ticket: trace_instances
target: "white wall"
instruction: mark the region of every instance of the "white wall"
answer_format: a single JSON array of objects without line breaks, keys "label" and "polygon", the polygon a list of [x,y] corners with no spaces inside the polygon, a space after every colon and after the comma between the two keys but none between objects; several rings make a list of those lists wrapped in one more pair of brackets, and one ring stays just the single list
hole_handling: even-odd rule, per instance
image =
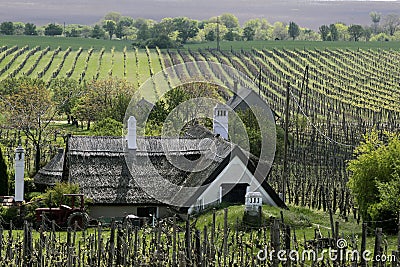
[{"label": "white wall", "polygon": [[[239,158],[236,155],[231,161],[219,175],[208,187],[197,200],[200,200],[206,205],[212,204],[220,200],[220,188],[222,184],[243,183],[249,183],[248,191],[259,192],[262,194],[263,204],[268,204],[273,206],[277,206],[276,204],[262,187],[255,177],[251,173]],[[189,213],[193,211],[194,207],[192,206],[189,211]]]}]

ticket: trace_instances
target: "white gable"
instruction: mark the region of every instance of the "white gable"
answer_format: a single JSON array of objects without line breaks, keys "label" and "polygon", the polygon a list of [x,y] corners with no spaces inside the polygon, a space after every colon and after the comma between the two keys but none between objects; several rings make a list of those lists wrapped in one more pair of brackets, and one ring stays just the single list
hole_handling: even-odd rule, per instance
[{"label": "white gable", "polygon": [[205,206],[217,203],[222,201],[221,190],[223,184],[232,184],[245,183],[249,184],[247,191],[250,192],[257,192],[261,193],[262,197],[264,203],[274,206],[278,206],[264,189],[259,182],[240,159],[239,157],[235,156],[229,163],[220,173],[217,177],[198,198],[195,204],[189,208],[189,213],[193,212],[196,206],[200,205]]}]

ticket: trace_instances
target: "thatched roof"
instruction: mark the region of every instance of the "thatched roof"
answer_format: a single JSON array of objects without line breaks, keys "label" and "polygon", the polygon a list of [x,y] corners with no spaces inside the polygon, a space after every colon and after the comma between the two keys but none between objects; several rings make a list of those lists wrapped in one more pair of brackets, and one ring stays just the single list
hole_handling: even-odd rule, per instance
[{"label": "thatched roof", "polygon": [[[93,200],[95,204],[114,204],[118,205],[129,204],[163,204],[150,195],[160,196],[165,202],[172,199],[176,203],[189,203],[198,192],[194,189],[186,195],[178,194],[182,187],[195,187],[212,182],[225,167],[235,151],[241,149],[219,137],[215,137],[212,133],[202,126],[194,126],[187,130],[186,135],[182,137],[137,137],[137,151],[130,151],[126,149],[126,141],[124,137],[70,136],[68,143],[68,159],[69,181],[80,185],[82,193]],[[56,157],[40,171],[41,175],[56,167],[58,175],[49,180],[54,185],[54,180],[61,179],[63,158]],[[44,176],[39,179],[34,178],[36,183],[47,183]],[[200,170],[196,169],[203,164],[208,167]],[[252,166],[258,164],[250,159]],[[182,199],[177,199],[177,194]]]},{"label": "thatched roof", "polygon": [[63,170],[64,154],[65,156],[64,149],[60,148],[59,150],[58,148],[58,153],[42,168],[39,171],[35,176],[34,179],[35,183],[42,184],[50,185],[54,185],[57,182],[61,181],[62,174]]}]

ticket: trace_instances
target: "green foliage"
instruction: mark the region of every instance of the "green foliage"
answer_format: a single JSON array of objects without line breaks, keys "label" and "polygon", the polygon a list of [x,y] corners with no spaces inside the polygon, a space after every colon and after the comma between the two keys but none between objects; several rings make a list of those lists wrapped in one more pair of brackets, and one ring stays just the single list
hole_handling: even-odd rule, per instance
[{"label": "green foliage", "polygon": [[92,130],[92,134],[95,136],[120,136],[122,135],[123,125],[122,123],[111,118],[106,118],[99,121],[93,126]]},{"label": "green foliage", "polygon": [[112,35],[113,36],[116,29],[116,22],[112,20],[105,20],[103,23],[103,28],[108,32],[110,40],[112,39]]},{"label": "green foliage", "polygon": [[360,25],[351,25],[350,27],[349,25],[348,31],[351,37],[357,42],[364,34],[364,30],[362,26]]},{"label": "green foliage", "polygon": [[7,35],[13,35],[14,33],[14,26],[13,22],[2,22],[0,25],[0,33]]},{"label": "green foliage", "polygon": [[58,78],[56,79],[52,79],[50,84],[50,88],[53,93],[52,98],[58,110],[59,114],[64,113],[67,115],[71,114],[72,110],[80,96],[84,93],[84,89],[76,80],[65,78]]},{"label": "green foliage", "polygon": [[30,36],[34,35],[38,35],[38,33],[36,29],[36,25],[32,23],[26,23],[24,29],[24,35],[28,35]]},{"label": "green foliage", "polygon": [[319,32],[321,36],[321,38],[323,41],[327,41],[328,40],[329,32],[330,31],[328,26],[327,25],[323,25],[319,27]]},{"label": "green foliage", "polygon": [[254,39],[255,33],[255,29],[249,26],[248,26],[243,29],[243,38],[247,41],[255,40]]},{"label": "green foliage", "polygon": [[214,41],[216,38],[216,34],[214,30],[210,30],[207,34],[206,32],[205,39],[205,40],[210,41]]},{"label": "green foliage", "polygon": [[18,209],[16,208],[9,208],[0,206],[0,216],[5,222],[9,222],[11,221],[15,222],[18,214]]},{"label": "green foliage", "polygon": [[45,32],[43,33],[47,36],[52,36],[61,35],[63,33],[63,29],[61,25],[53,24],[55,23],[50,23],[45,28]]},{"label": "green foliage", "polygon": [[339,33],[337,28],[335,24],[331,24],[329,27],[330,33],[330,40],[333,41],[338,41],[339,37]]},{"label": "green foliage", "polygon": [[198,26],[197,21],[189,19],[190,18],[184,17],[179,17],[173,19],[174,26],[176,31],[178,31],[178,38],[181,43],[186,43],[189,38],[192,38],[196,36],[199,30]]},{"label": "green foliage", "polygon": [[399,184],[400,162],[400,140],[398,135],[386,134],[387,142],[380,140],[376,131],[372,131],[364,137],[365,139],[354,151],[356,158],[348,162],[348,169],[351,173],[348,185],[359,206],[360,212],[364,220],[383,220],[388,219],[398,213],[400,205],[400,191]]},{"label": "green foliage", "polygon": [[300,35],[300,29],[298,25],[294,22],[290,22],[289,24],[288,31],[289,36],[294,40]]},{"label": "green foliage", "polygon": [[229,13],[223,13],[219,18],[220,22],[228,28],[228,29],[233,28],[237,28],[240,27],[238,18],[234,15]]},{"label": "green foliage", "polygon": [[8,174],[7,167],[6,159],[3,154],[3,148],[0,144],[0,196],[5,196],[9,194],[8,189],[9,191],[9,178]]},{"label": "green foliage", "polygon": [[91,33],[91,37],[94,38],[99,39],[103,39],[105,37],[105,33],[103,29],[102,29],[100,25],[95,25]]},{"label": "green foliage", "polygon": [[134,45],[143,48],[147,47],[150,48],[155,48],[157,47],[161,49],[171,48],[175,48],[178,46],[177,43],[172,40],[171,39],[168,35],[162,34],[156,37],[147,39],[145,43],[141,43]]},{"label": "green foliage", "polygon": [[48,188],[45,193],[41,196],[41,198],[46,206],[49,207],[57,207],[64,203],[68,205],[72,204],[70,203],[65,203],[66,199],[63,195],[66,194],[76,194],[80,193],[79,185],[78,184],[66,183],[56,183],[56,185],[52,188]]},{"label": "green foliage", "polygon": [[116,78],[108,78],[110,79],[93,81],[86,84],[85,93],[77,101],[77,102],[72,109],[72,114],[80,120],[94,121],[109,117],[117,121],[122,122],[124,118],[126,109],[134,92],[134,86],[125,80]]}]

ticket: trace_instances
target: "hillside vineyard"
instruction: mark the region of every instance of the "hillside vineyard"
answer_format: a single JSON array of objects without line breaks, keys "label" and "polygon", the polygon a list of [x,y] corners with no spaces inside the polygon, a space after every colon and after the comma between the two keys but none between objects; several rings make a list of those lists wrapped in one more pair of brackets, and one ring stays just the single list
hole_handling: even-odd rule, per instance
[{"label": "hillside vineyard", "polygon": [[[54,78],[66,78],[74,79],[82,83],[86,80],[101,79],[111,76],[125,78],[137,88],[148,79],[169,66],[185,62],[198,61],[216,62],[232,66],[247,75],[258,84],[260,94],[278,115],[277,125],[283,125],[286,91],[290,85],[290,117],[289,170],[290,176],[287,180],[287,202],[325,209],[325,203],[332,203],[333,212],[339,210],[343,216],[347,216],[354,211],[349,192],[345,185],[348,179],[345,164],[352,156],[353,149],[360,141],[367,129],[375,128],[379,131],[389,130],[394,131],[400,127],[400,50],[330,49],[262,49],[221,51],[205,49],[192,50],[126,49],[119,51],[112,49],[76,49],[66,48],[2,46],[0,50],[0,78],[28,76],[49,81]],[[276,189],[281,188],[282,174],[282,158],[279,150],[269,178],[270,184]],[[188,76],[196,76],[205,66],[185,70]],[[154,91],[148,94],[162,95],[163,90],[154,83]],[[228,86],[233,88],[234,80],[230,80]]]}]

